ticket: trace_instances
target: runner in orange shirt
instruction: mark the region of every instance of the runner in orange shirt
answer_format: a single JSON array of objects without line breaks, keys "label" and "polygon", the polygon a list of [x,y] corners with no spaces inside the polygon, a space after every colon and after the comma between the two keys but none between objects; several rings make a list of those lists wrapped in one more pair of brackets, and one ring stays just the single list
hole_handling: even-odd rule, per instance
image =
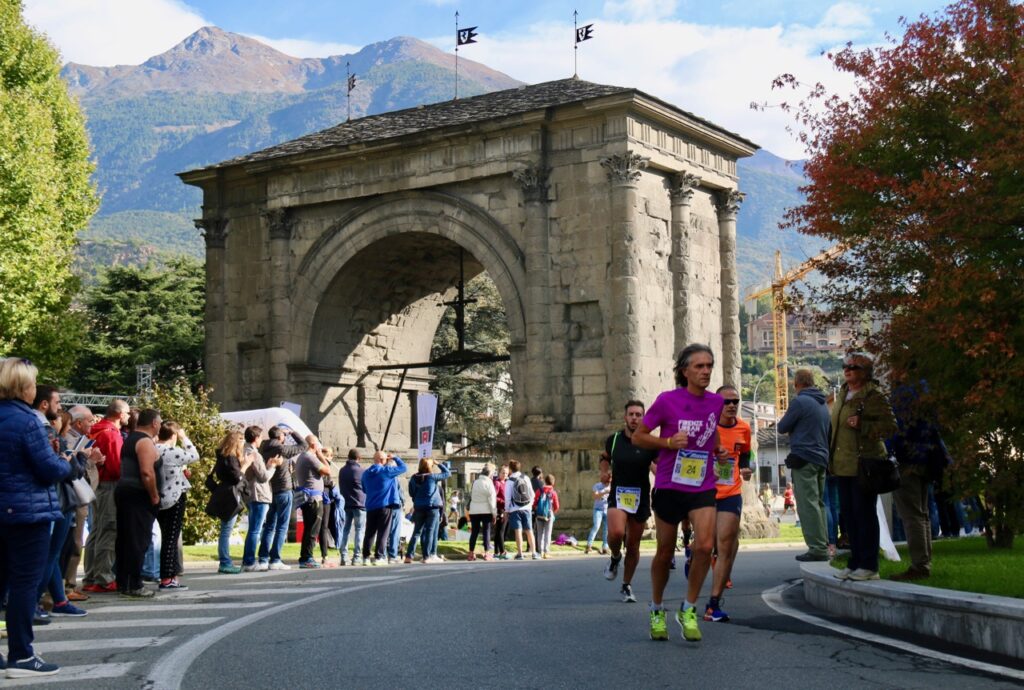
[{"label": "runner in orange shirt", "polygon": [[721,446],[730,452],[727,458],[715,462],[717,519],[716,532],[717,561],[714,568],[711,596],[704,614],[704,621],[722,622],[730,620],[728,614],[721,609],[722,594],[729,579],[738,548],[738,536],[742,505],[742,481],[750,480],[751,429],[748,423],[738,417],[740,396],[734,387],[724,386],[715,391],[724,398],[724,406],[719,420],[718,431]]}]

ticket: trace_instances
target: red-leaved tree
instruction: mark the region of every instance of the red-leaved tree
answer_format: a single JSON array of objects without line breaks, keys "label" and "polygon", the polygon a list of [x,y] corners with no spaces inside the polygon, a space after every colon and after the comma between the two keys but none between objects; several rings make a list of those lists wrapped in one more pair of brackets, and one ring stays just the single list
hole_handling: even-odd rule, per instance
[{"label": "red-leaved tree", "polygon": [[[956,462],[949,479],[960,492],[978,496],[989,516],[989,545],[1008,548],[1024,524],[1024,194],[1024,7],[1010,0],[960,0],[938,14],[903,23],[905,34],[876,49],[856,50],[850,47],[829,56],[836,68],[855,77],[855,93],[840,97],[816,85],[794,111],[809,155],[805,204],[789,212],[784,226],[849,246],[845,255],[820,267],[827,279],[812,291],[815,301],[827,305],[829,320],[870,316],[884,319],[882,328],[864,341],[894,375],[927,382],[930,392],[921,399],[922,413],[937,416]],[[794,77],[786,74],[775,83],[780,87],[801,88]]]}]

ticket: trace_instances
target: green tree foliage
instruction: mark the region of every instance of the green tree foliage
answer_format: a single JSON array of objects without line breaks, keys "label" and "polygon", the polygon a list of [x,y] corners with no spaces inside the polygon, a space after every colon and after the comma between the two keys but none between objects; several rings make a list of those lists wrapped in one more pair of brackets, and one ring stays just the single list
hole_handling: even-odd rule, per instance
[{"label": "green tree foliage", "polygon": [[217,447],[230,425],[218,415],[219,410],[209,399],[207,390],[200,388],[195,393],[186,380],[180,379],[166,385],[158,384],[137,403],[141,407],[152,407],[160,410],[163,420],[178,422],[195,445],[200,455],[200,461],[189,466],[191,488],[186,496],[186,509],[182,531],[183,544],[193,544],[213,541],[218,537],[220,521],[205,514],[204,509],[209,497],[209,491],[205,488],[204,481],[213,468]]},{"label": "green tree foliage", "polygon": [[204,379],[202,366],[204,331],[205,282],[203,265],[195,259],[180,257],[170,261],[166,267],[111,267],[84,296],[88,332],[82,344],[81,359],[71,384],[79,390],[97,392],[125,392],[134,389],[136,381],[136,365],[150,363],[154,365],[154,380],[169,381],[184,378],[195,387]]},{"label": "green tree foliage", "polygon": [[16,352],[40,362],[43,367],[67,371],[74,354],[63,347],[69,325],[63,322],[77,284],[71,272],[76,233],[86,225],[98,203],[88,177],[92,170],[83,117],[59,77],[59,56],[42,36],[25,26],[20,1],[0,0],[0,355]]},{"label": "green tree foliage", "polygon": [[[1011,547],[1015,532],[1024,529],[1024,413],[1020,393],[1024,367],[1024,166],[1024,6],[1010,0],[960,0],[939,14],[907,24],[904,36],[879,49],[843,50],[830,57],[837,69],[855,77],[858,87],[851,98],[830,97],[819,85],[797,109],[809,151],[807,201],[789,213],[787,226],[850,247],[844,256],[821,268],[828,279],[816,288],[817,302],[830,305],[832,320],[855,319],[867,314],[888,316],[887,325],[867,339],[867,346],[879,353],[895,378],[911,381],[926,380],[930,393],[921,398],[921,413],[937,414],[956,458],[955,483],[958,490],[980,496],[989,515],[990,544]],[[797,85],[789,75],[778,83]]]},{"label": "green tree foliage", "polygon": [[[456,368],[438,368],[429,370],[434,377],[430,388],[439,396],[437,437],[441,441],[451,440],[457,444],[463,434],[478,447],[486,448],[497,436],[508,432],[511,418],[512,386],[508,362],[474,365],[463,370]],[[466,307],[466,348],[482,352],[506,356],[510,339],[505,310],[494,283],[484,273],[467,282],[466,297],[478,300]],[[432,345],[431,357],[435,358],[458,349],[454,308],[449,308],[443,316]]]}]

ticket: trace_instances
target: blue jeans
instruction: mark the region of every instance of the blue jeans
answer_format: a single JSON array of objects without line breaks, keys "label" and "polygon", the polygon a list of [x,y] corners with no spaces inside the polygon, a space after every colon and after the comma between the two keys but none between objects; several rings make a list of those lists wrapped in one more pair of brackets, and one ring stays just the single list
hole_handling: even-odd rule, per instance
[{"label": "blue jeans", "polygon": [[218,544],[218,554],[219,562],[221,567],[230,567],[234,565],[229,550],[230,545],[229,540],[237,518],[237,514],[228,520],[222,520],[221,523]]},{"label": "blue jeans", "polygon": [[264,522],[271,504],[252,502],[248,504],[249,514],[249,520],[247,536],[245,541],[242,564],[244,566],[251,566],[256,564],[256,558],[257,546],[261,535]]},{"label": "blue jeans", "polygon": [[401,526],[403,519],[402,507],[397,507],[393,509],[390,533],[388,539],[387,552],[388,558],[394,559],[399,557],[399,546],[401,534]]},{"label": "blue jeans", "polygon": [[838,478],[831,475],[826,475],[824,496],[823,497],[825,510],[828,544],[834,545],[838,543],[840,505],[839,498]]},{"label": "blue jeans", "polygon": [[33,656],[33,620],[38,602],[38,588],[46,565],[51,526],[51,522],[39,522],[21,525],[0,525],[0,592],[7,592],[6,622],[7,626],[9,655],[7,660],[24,660]]},{"label": "blue jeans", "polygon": [[63,518],[53,522],[49,540],[47,554],[42,577],[39,583],[37,599],[48,589],[55,605],[67,601],[64,585],[64,577],[59,564],[60,554],[73,520],[75,513],[74,509],[63,514]]},{"label": "blue jeans", "polygon": [[588,536],[587,543],[587,548],[591,547],[597,532],[603,525],[602,544],[602,549],[607,548],[608,542],[607,535],[608,531],[607,520],[607,514],[605,510],[594,508],[592,518],[593,524]]},{"label": "blue jeans", "polygon": [[160,548],[156,541],[151,538],[150,544],[144,556],[142,571],[143,578],[154,579],[159,579],[160,575],[160,558],[159,560]]},{"label": "blue jeans", "polygon": [[339,546],[339,550],[341,554],[341,559],[345,561],[349,539],[353,524],[355,528],[352,560],[355,561],[359,559],[360,552],[365,532],[365,510],[357,508],[345,508],[344,511],[346,518],[341,537],[341,542]]},{"label": "blue jeans", "polygon": [[263,526],[258,554],[259,563],[272,562],[281,562],[281,550],[286,540],[292,509],[292,491],[274,493],[273,502],[268,510],[267,516]]},{"label": "blue jeans", "polygon": [[439,519],[438,509],[417,507],[414,511],[414,529],[406,550],[406,557],[412,558],[414,553],[417,540],[421,539],[421,549],[424,559],[436,553],[437,531]]}]

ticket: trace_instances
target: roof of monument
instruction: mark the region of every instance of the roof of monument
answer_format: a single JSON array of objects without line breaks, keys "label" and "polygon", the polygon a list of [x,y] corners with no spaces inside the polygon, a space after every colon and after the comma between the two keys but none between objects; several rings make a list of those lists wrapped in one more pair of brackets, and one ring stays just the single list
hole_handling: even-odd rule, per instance
[{"label": "roof of monument", "polygon": [[615,95],[640,95],[727,137],[758,149],[757,145],[742,137],[637,89],[598,84],[573,78],[520,87],[363,117],[210,166],[206,170],[262,161],[395,138],[413,134],[507,117],[557,106],[562,106]]}]

